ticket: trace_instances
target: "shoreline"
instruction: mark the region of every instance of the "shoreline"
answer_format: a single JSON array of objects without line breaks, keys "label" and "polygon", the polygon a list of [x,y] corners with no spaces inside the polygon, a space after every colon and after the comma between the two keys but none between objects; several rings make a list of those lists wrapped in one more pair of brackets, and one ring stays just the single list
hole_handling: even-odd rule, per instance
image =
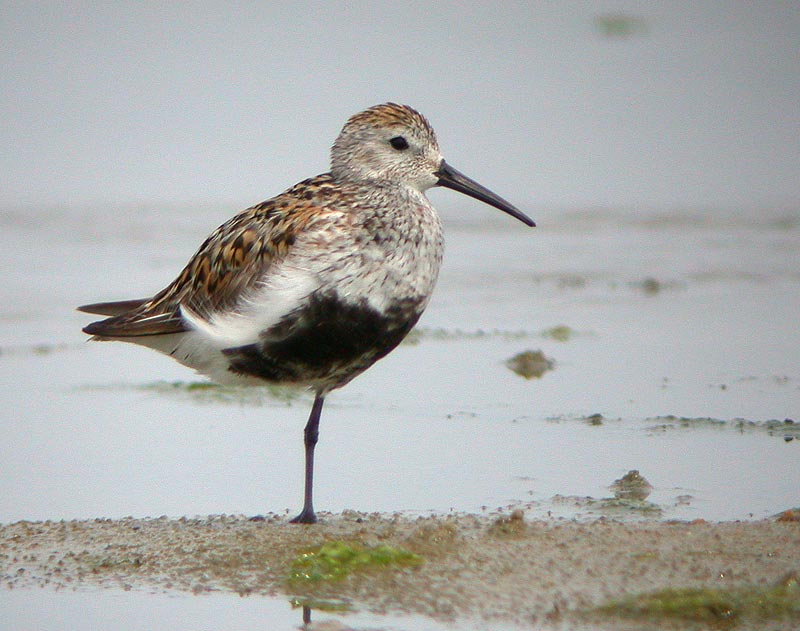
[{"label": "shoreline", "polygon": [[[796,512],[787,511],[780,519],[730,522],[620,521],[602,517],[585,522],[563,519],[525,520],[521,510],[481,516],[464,514],[424,517],[357,513],[321,514],[322,522],[314,526],[290,526],[285,516],[270,515],[256,520],[242,516],[100,519],[0,524],[0,576],[5,589],[44,587],[55,589],[100,588],[139,589],[199,594],[215,591],[293,599],[313,607],[334,603],[378,614],[418,614],[441,620],[483,619],[517,624],[568,625],[598,614],[597,608],[633,595],[682,588],[722,589],[765,588],[800,572],[800,526]],[[332,541],[371,550],[383,545],[420,556],[420,563],[356,570],[337,580],[288,581],[292,566],[298,556]],[[781,619],[770,621],[770,628],[783,629]],[[786,618],[787,630],[798,620]]]}]

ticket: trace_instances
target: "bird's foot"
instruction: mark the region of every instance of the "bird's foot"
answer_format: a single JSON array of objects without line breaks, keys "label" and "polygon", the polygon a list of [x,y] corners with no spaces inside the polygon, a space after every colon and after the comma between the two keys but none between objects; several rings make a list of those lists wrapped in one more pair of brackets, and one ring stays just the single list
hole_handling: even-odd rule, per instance
[{"label": "bird's foot", "polygon": [[303,524],[313,524],[319,522],[313,508],[304,507],[300,514],[295,517],[288,523]]}]

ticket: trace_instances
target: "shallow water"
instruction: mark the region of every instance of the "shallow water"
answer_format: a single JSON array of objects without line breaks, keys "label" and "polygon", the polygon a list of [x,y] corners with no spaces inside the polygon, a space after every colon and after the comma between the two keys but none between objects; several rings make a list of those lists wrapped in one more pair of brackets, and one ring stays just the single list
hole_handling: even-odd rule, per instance
[{"label": "shallow water", "polygon": [[[285,600],[217,593],[195,596],[191,595],[114,590],[56,591],[16,589],[0,592],[4,622],[0,620],[0,629],[68,629],[76,631],[91,631],[99,629],[122,631],[148,629],[193,630],[300,629],[303,622],[303,608],[293,606]],[[334,614],[312,611],[309,616],[313,626],[321,631],[371,631],[409,629],[416,631],[457,631],[473,628],[467,624],[437,622],[421,616],[379,616],[361,613]],[[498,624],[494,629],[501,631],[515,628]]]},{"label": "shallow water", "polygon": [[[533,516],[663,518],[720,520],[763,518],[800,503],[800,436],[791,425],[769,432],[765,420],[800,419],[800,262],[800,214],[787,212],[646,214],[597,210],[583,213],[537,212],[533,231],[502,217],[471,224],[447,214],[447,254],[438,289],[415,337],[326,402],[318,451],[316,503],[319,510],[475,512],[520,503]],[[262,390],[239,393],[192,386],[202,379],[152,351],[122,344],[87,344],[79,328],[91,318],[73,310],[80,303],[146,296],[172,279],[208,231],[227,217],[217,209],[144,209],[44,210],[32,213],[1,212],[4,275],[0,313],[1,432],[0,453],[0,520],[211,514],[298,510],[301,499],[302,429],[311,404],[308,395],[272,397]],[[604,507],[584,498],[610,498],[612,482],[635,468],[655,487],[648,499],[659,512]],[[506,367],[507,359],[527,350],[541,350],[555,365],[539,379],[525,379]],[[24,593],[2,592],[3,607],[29,611]],[[218,600],[177,598],[191,609],[216,608]],[[103,594],[123,607],[145,596]],[[244,599],[240,607],[257,609],[288,605]],[[547,330],[566,325],[566,342],[551,338]],[[60,616],[57,596],[40,614]],[[477,206],[468,213],[482,220],[486,210]],[[152,600],[170,608],[168,596]],[[77,594],[67,607],[81,608]],[[421,628],[392,622],[390,628]],[[586,418],[601,413],[599,424]]]}]

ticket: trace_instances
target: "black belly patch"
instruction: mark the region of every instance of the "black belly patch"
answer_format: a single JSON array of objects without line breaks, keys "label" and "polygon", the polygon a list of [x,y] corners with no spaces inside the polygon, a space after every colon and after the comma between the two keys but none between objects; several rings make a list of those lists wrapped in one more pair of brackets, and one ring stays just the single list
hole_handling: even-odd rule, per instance
[{"label": "black belly patch", "polygon": [[344,302],[333,296],[314,296],[304,308],[288,315],[279,323],[263,334],[264,342],[223,350],[229,359],[231,371],[256,377],[275,383],[330,382],[329,387],[337,387],[344,384],[395,348],[415,325],[421,313],[418,302],[410,300],[398,302],[385,312],[380,312],[365,304]]}]

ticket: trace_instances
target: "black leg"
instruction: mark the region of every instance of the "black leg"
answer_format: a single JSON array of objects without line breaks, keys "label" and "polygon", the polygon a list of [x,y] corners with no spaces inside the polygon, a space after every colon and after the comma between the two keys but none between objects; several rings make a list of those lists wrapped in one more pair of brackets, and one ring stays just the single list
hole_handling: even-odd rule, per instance
[{"label": "black leg", "polygon": [[305,457],[305,484],[304,505],[300,514],[291,520],[291,523],[297,523],[312,524],[317,522],[317,518],[313,508],[313,486],[314,452],[318,440],[319,430],[319,423],[325,395],[317,394],[315,398],[309,418],[304,431]]}]

